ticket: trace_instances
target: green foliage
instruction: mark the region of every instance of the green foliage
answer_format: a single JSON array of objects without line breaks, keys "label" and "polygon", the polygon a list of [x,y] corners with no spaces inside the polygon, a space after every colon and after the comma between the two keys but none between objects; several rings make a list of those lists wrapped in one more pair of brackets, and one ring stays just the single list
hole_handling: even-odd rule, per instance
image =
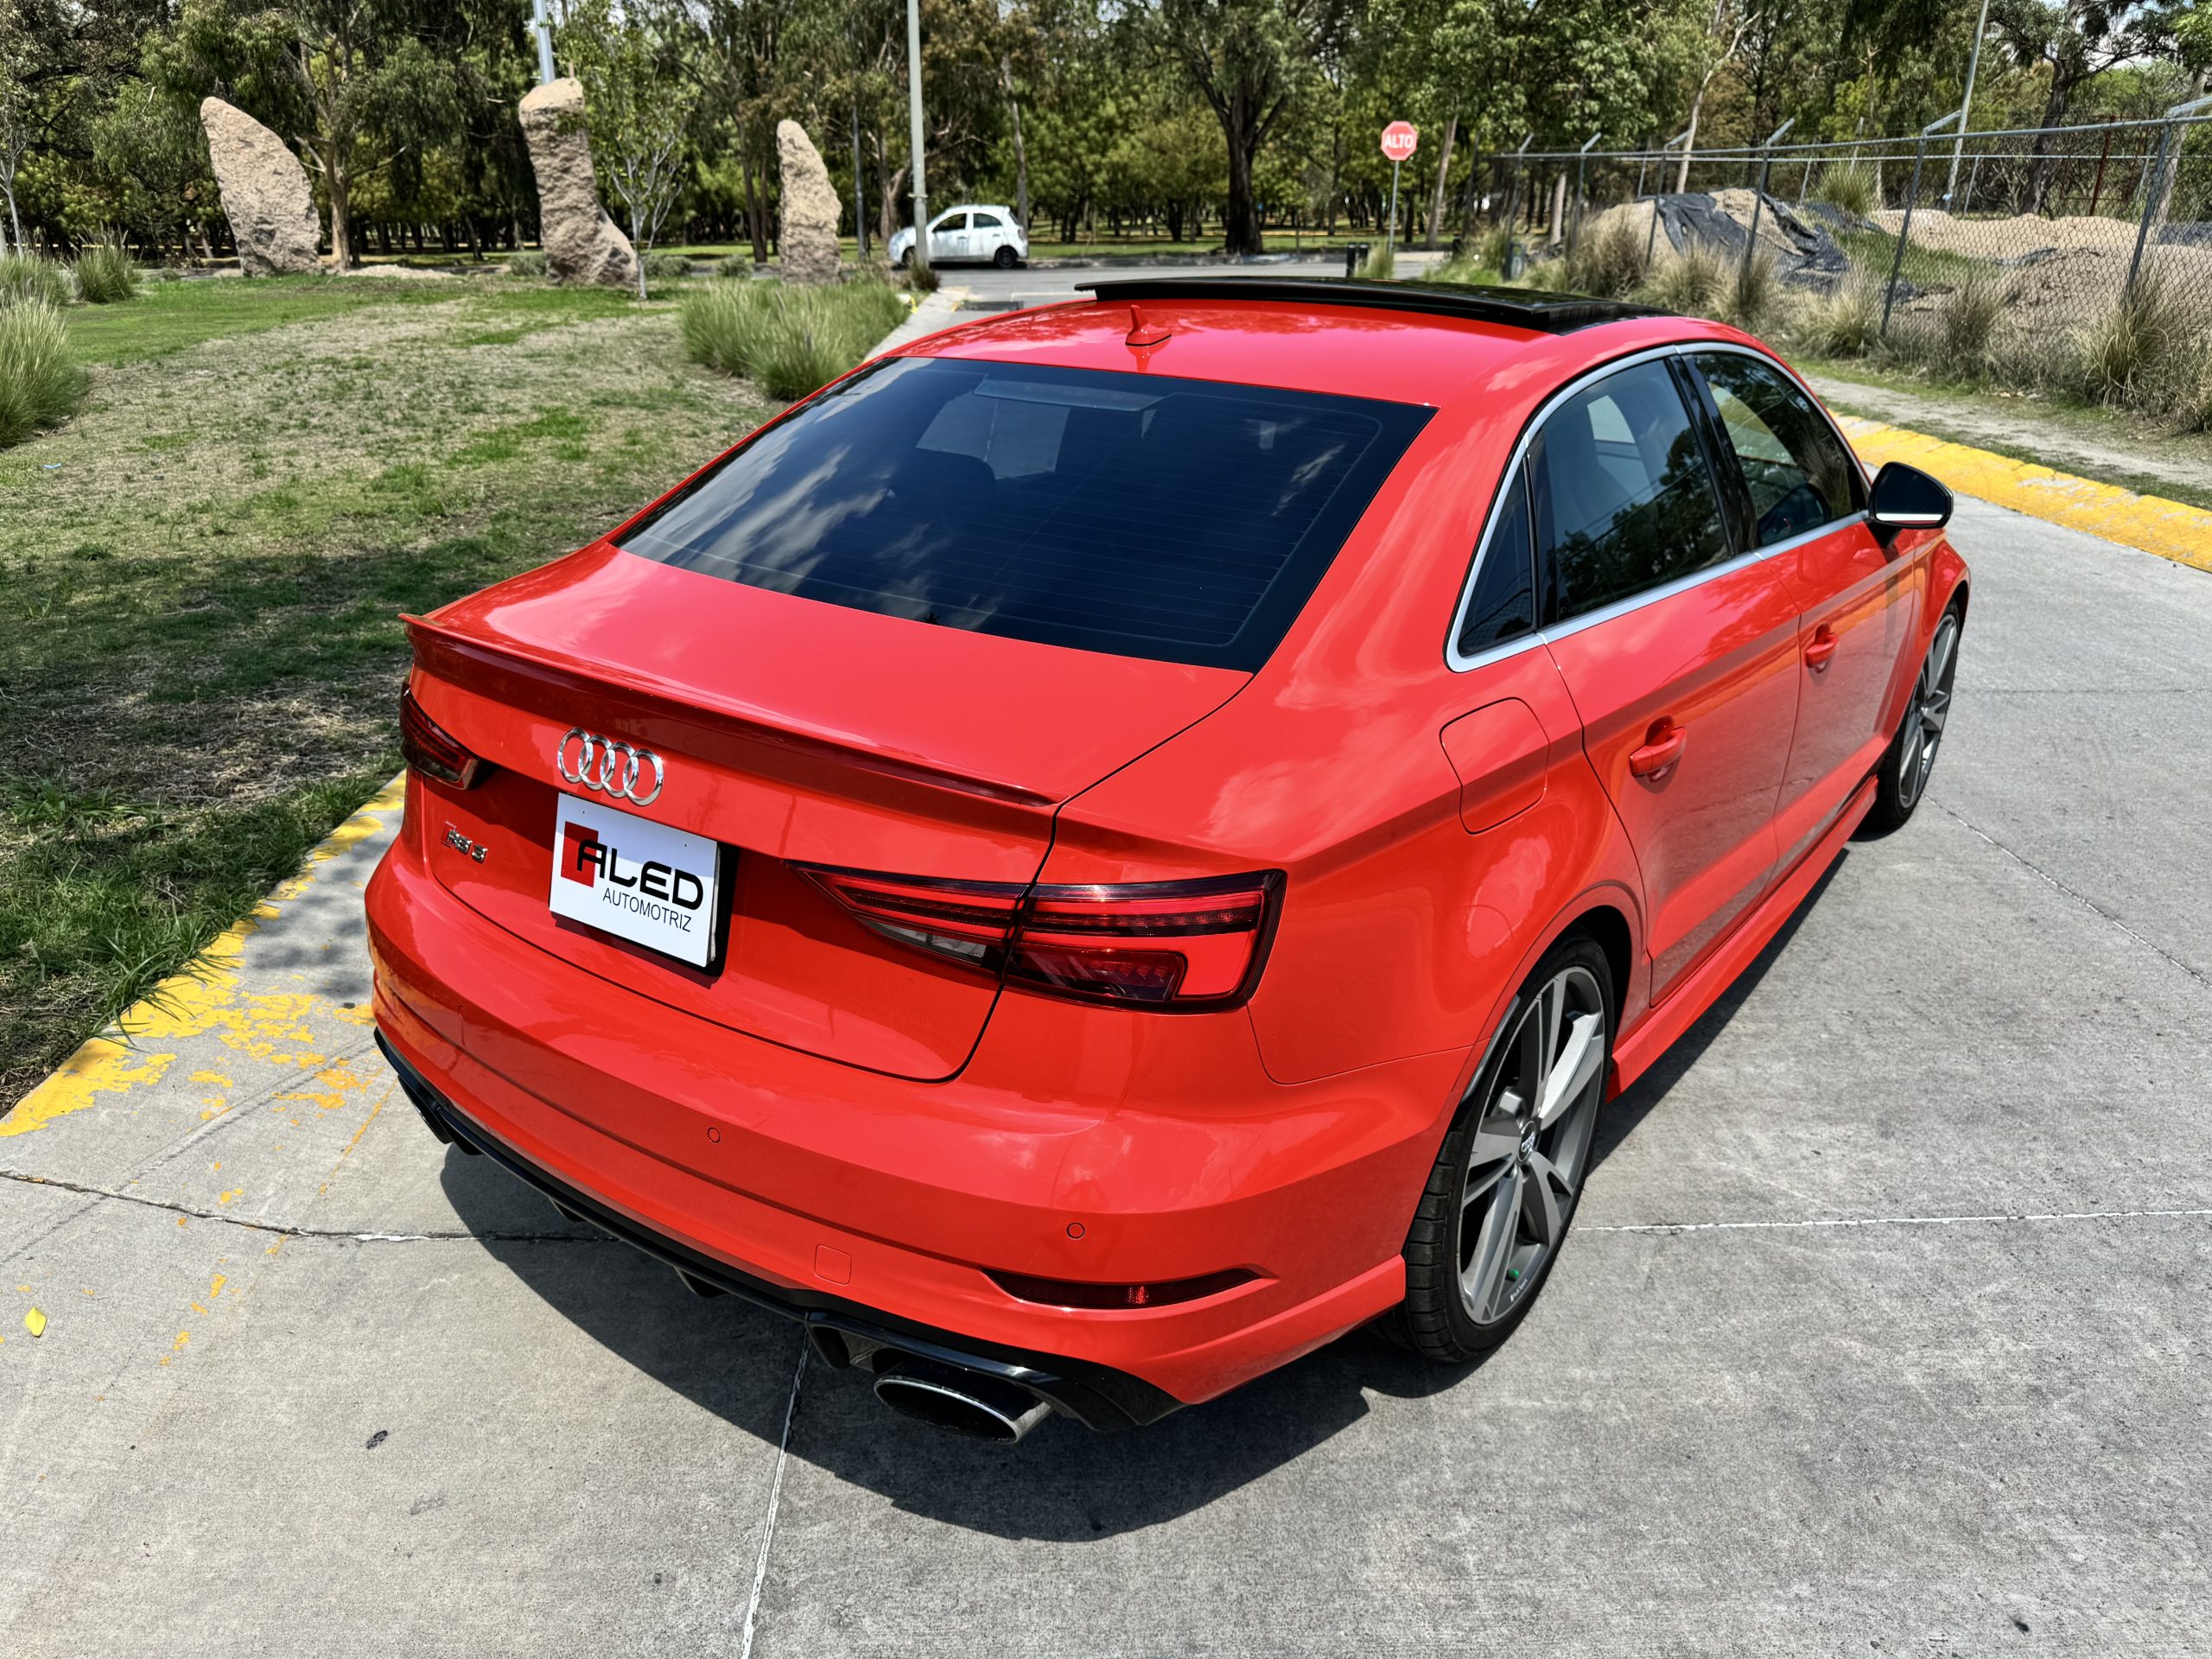
[{"label": "green foliage", "polygon": [[0,307],[23,302],[35,302],[58,308],[70,302],[73,289],[68,274],[59,264],[34,254],[0,254]]},{"label": "green foliage", "polygon": [[788,399],[804,397],[854,366],[908,314],[905,301],[888,284],[868,282],[802,289],[769,282],[718,282],[704,285],[684,296],[677,318],[686,355],[723,374],[748,376],[774,397]]},{"label": "green foliage", "polygon": [[1866,164],[1847,162],[1826,168],[1811,192],[1814,200],[1823,201],[1853,217],[1863,219],[1875,211],[1878,204],[1878,189],[1874,169]]},{"label": "green foliage", "polygon": [[542,251],[526,250],[510,255],[505,263],[505,269],[510,276],[536,281],[545,281],[550,276],[548,257]]},{"label": "green foliage", "polygon": [[1774,256],[1764,249],[1756,249],[1749,259],[1737,258],[1730,261],[1719,310],[1724,320],[1748,333],[1758,333],[1776,315],[1781,302],[1780,285]]},{"label": "green foliage", "polygon": [[58,308],[41,297],[0,305],[0,448],[21,443],[39,429],[59,425],[77,411],[86,393],[86,376],[70,354],[67,335]]},{"label": "green foliage", "polygon": [[688,257],[677,253],[653,251],[641,256],[646,278],[655,283],[687,280],[692,274],[692,262]]},{"label": "green foliage", "polygon": [[122,248],[111,245],[97,245],[86,248],[79,255],[75,266],[76,284],[80,296],[89,304],[111,304],[134,299],[138,290],[137,265]]},{"label": "green foliage", "polygon": [[1613,297],[1630,293],[1642,283],[1645,274],[1646,234],[1626,215],[1616,215],[1599,228],[1582,234],[1565,263],[1566,284],[1571,289],[1599,297]]},{"label": "green foliage", "polygon": [[1851,359],[1866,356],[1877,347],[1885,289],[1882,280],[1860,271],[1846,277],[1830,293],[1808,305],[1799,315],[1793,335],[1798,348],[1819,356]]},{"label": "green foliage", "polygon": [[2155,408],[2171,401],[2171,365],[2190,346],[2190,317],[2179,294],[2157,273],[2146,270],[2126,293],[2082,333],[2070,378],[2072,390],[2087,401],[2101,404]]},{"label": "green foliage", "polygon": [[1395,275],[1395,248],[1388,242],[1378,242],[1371,245],[1359,269],[1358,276],[1371,280],[1391,280]]},{"label": "green foliage", "polygon": [[1992,350],[2009,297],[2009,284],[1993,275],[1975,277],[1952,291],[1942,302],[1936,316],[1936,359],[1942,371],[1961,379],[1980,380],[1989,370]]},{"label": "green foliage", "polygon": [[917,294],[925,295],[936,292],[941,284],[941,277],[935,266],[910,262],[903,272],[905,282],[909,289]]},{"label": "green foliage", "polygon": [[1672,258],[1662,258],[1637,291],[1638,298],[1662,310],[1686,315],[1716,314],[1732,278],[1719,253],[1707,244],[1694,241]]}]

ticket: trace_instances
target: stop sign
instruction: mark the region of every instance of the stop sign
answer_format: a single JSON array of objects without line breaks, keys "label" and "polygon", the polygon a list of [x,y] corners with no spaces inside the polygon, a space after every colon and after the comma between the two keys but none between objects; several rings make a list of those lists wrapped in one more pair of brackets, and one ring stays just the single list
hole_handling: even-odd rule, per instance
[{"label": "stop sign", "polygon": [[1418,139],[1417,130],[1410,124],[1402,120],[1391,122],[1381,134],[1381,149],[1385,157],[1395,163],[1402,163],[1413,156],[1416,150]]}]

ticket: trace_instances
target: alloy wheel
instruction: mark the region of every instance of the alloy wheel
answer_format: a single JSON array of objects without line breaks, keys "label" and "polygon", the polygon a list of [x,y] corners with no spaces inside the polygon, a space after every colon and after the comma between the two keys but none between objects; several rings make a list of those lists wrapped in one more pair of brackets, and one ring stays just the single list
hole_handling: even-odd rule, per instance
[{"label": "alloy wheel", "polygon": [[1898,805],[1908,811],[1916,804],[1930,776],[1948,717],[1955,673],[1960,622],[1955,611],[1943,616],[1916,683],[1902,741],[1897,781]]},{"label": "alloy wheel", "polygon": [[1601,1090],[1607,1039],[1605,1001],[1596,977],[1584,967],[1568,965],[1524,1001],[1470,1141],[1459,1205],[1458,1256],[1461,1294],[1467,1313],[1478,1325],[1493,1325],[1509,1314],[1539,1281],[1567,1229],[1583,1179]]}]

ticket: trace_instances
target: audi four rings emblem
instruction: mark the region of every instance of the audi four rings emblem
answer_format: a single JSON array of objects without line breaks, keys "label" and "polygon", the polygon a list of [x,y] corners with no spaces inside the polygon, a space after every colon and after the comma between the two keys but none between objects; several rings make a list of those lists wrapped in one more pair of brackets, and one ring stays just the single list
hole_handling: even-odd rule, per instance
[{"label": "audi four rings emblem", "polygon": [[[556,772],[566,781],[641,805],[651,804],[661,794],[665,779],[665,766],[658,753],[573,727],[557,742],[555,758]],[[648,765],[652,772],[651,787],[639,793],[639,784]]]}]

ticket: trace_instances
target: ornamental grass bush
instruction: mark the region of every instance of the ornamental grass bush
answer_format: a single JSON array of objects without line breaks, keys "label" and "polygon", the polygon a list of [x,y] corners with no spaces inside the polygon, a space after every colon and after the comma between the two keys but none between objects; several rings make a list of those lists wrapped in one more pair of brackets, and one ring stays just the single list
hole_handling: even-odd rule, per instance
[{"label": "ornamental grass bush", "polygon": [[87,384],[86,375],[70,355],[67,332],[59,308],[43,297],[0,303],[0,448],[21,443],[41,429],[57,426],[74,414],[81,404]]},{"label": "ornamental grass bush", "polygon": [[1829,166],[1810,193],[1814,200],[1826,203],[1856,218],[1865,219],[1878,207],[1878,190],[1873,168],[1862,162],[1851,162],[1840,166]]},{"label": "ornamental grass bush", "polygon": [[18,302],[39,302],[58,308],[69,303],[73,296],[69,273],[60,264],[35,254],[0,254],[0,307]]},{"label": "ornamental grass bush", "polygon": [[80,297],[89,304],[107,304],[125,302],[137,296],[138,280],[137,266],[123,248],[111,245],[97,245],[83,249],[75,264],[76,285]]},{"label": "ornamental grass bush", "polygon": [[856,282],[825,287],[790,287],[778,282],[710,283],[685,296],[679,308],[679,327],[686,355],[718,372],[749,377],[778,398],[793,399],[805,396],[855,365],[909,314],[906,300],[886,283]]},{"label": "ornamental grass bush", "polygon": [[1644,278],[1647,231],[1639,232],[1626,216],[1615,216],[1591,232],[1579,238],[1565,264],[1566,283],[1571,289],[1599,297],[1618,297],[1633,291]]},{"label": "ornamental grass bush", "polygon": [[1707,244],[1692,241],[1677,257],[1658,263],[1637,291],[1637,298],[1661,309],[1680,315],[1710,315],[1717,309],[1732,277],[1718,251]]},{"label": "ornamental grass bush", "polygon": [[1846,277],[1830,293],[1810,302],[1800,314],[1793,336],[1797,348],[1818,356],[1844,359],[1866,357],[1878,346],[1884,300],[1884,283],[1872,276],[1859,272]]}]

